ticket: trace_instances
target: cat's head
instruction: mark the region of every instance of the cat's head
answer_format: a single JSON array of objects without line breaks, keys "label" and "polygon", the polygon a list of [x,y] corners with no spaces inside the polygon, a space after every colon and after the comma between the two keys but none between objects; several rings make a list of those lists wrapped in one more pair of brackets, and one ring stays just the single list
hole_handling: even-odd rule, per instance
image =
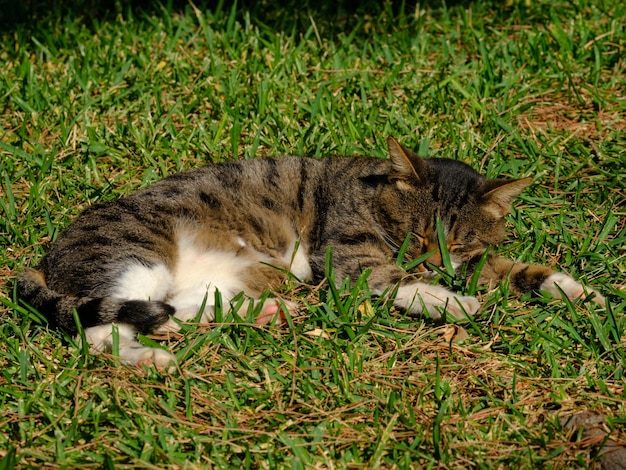
[{"label": "cat's head", "polygon": [[429,260],[432,264],[441,265],[437,232],[437,218],[441,221],[446,239],[446,244],[452,263],[456,267],[461,264],[483,254],[490,245],[495,245],[503,241],[505,234],[505,218],[513,201],[531,182],[530,178],[515,180],[489,179],[482,176],[465,163],[449,159],[422,158],[403,147],[393,138],[389,136],[388,145],[392,168],[387,193],[381,194],[381,204],[384,210],[389,210],[390,198],[395,199],[396,209],[394,217],[404,221],[395,230],[396,237],[405,237],[407,233],[411,233],[408,255],[412,259],[431,251],[435,252]]}]

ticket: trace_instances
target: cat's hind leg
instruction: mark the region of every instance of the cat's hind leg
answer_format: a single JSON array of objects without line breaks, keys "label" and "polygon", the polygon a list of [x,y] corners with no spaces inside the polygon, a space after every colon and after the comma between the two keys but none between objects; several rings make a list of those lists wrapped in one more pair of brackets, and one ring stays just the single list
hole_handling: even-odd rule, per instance
[{"label": "cat's hind leg", "polygon": [[[273,290],[284,284],[287,277],[287,270],[285,260],[275,259],[268,263],[253,263],[246,270],[243,280],[247,288],[247,292],[253,297],[258,297],[261,292]],[[297,311],[297,306],[295,303],[278,298],[267,298],[262,301],[263,303],[255,319],[255,323],[259,325],[273,324],[276,325],[283,325],[287,323],[286,318],[286,314],[293,316]],[[298,265],[299,274],[306,276],[310,269],[308,262],[304,256],[299,256],[304,251],[298,250],[294,258]],[[240,315],[245,313],[249,302],[243,305],[238,312]],[[287,254],[291,253],[291,250],[287,250]],[[254,302],[258,305],[259,299]]]},{"label": "cat's hind leg", "polygon": [[[143,365],[149,366],[153,365],[159,369],[171,372],[175,369],[176,358],[170,353],[160,348],[153,348],[142,345],[136,338],[136,331],[132,326],[125,324],[105,324],[100,326],[90,327],[85,329],[85,335],[93,353],[112,353],[117,352],[121,361],[128,364],[140,366]],[[115,342],[117,342],[117,351],[114,351],[115,347]]]},{"label": "cat's hind leg", "polygon": [[241,280],[252,261],[243,256],[238,256],[236,252],[225,251],[214,249],[203,249],[197,246],[190,234],[182,235],[179,241],[179,257],[174,271],[171,285],[164,300],[175,309],[175,320],[171,320],[160,327],[157,331],[179,331],[178,322],[198,321],[203,324],[212,323],[215,319],[215,306],[217,292],[226,307],[239,292],[247,292],[246,284]]},{"label": "cat's hind leg", "polygon": [[[252,299],[256,308],[264,292],[271,291],[282,285],[287,277],[288,265],[284,259],[271,257],[247,248],[246,242],[237,243],[238,249],[244,251],[233,251],[201,248],[187,236],[180,239],[180,254],[173,276],[173,281],[164,301],[175,309],[174,318],[160,326],[156,331],[165,332],[174,332],[180,330],[180,322],[197,321],[202,324],[215,322],[216,295],[220,296],[225,310],[230,304],[239,316],[245,319]],[[296,312],[296,304],[275,298],[263,299],[255,323],[262,325],[270,323],[279,324],[285,323],[285,314],[292,314]],[[307,275],[305,261],[298,258],[299,249],[294,258],[300,263],[298,269]],[[243,292],[248,300],[236,302],[237,295]]]}]

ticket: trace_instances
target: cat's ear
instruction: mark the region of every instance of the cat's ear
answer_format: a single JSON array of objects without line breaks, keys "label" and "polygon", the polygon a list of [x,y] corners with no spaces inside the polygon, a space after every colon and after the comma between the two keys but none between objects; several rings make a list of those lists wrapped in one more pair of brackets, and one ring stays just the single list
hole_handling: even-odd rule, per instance
[{"label": "cat's ear", "polygon": [[490,179],[484,182],[482,189],[483,193],[481,199],[484,210],[498,218],[504,217],[509,211],[513,200],[526,188],[532,183],[532,178],[523,178],[518,180],[510,180]]},{"label": "cat's ear", "polygon": [[394,176],[398,178],[405,179],[412,177],[417,178],[418,181],[425,181],[427,172],[425,164],[423,160],[413,152],[400,145],[396,139],[390,136],[387,139],[388,150],[394,172]]}]

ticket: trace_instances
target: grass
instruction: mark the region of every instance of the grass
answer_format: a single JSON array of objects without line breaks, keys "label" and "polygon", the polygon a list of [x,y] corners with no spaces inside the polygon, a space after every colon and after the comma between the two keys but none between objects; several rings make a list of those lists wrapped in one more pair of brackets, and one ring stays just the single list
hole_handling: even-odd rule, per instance
[{"label": "grass", "polygon": [[[586,409],[607,415],[612,439],[625,442],[624,376],[626,197],[623,169],[626,164],[626,40],[624,3],[599,0],[504,2],[289,2],[149,3],[118,1],[105,7],[96,2],[77,0],[66,2],[27,1],[15,6],[15,18],[0,17],[0,117],[1,237],[0,468],[537,468],[598,468],[600,443],[587,443],[563,428],[560,419]],[[307,315],[295,318],[289,330],[264,329],[236,320],[188,328],[184,337],[146,338],[174,351],[180,361],[180,374],[128,369],[113,358],[88,356],[67,334],[49,330],[40,315],[17,304],[12,279],[21,266],[35,264],[58,234],[86,205],[119,197],[173,172],[225,159],[268,155],[385,154],[384,141],[390,133],[423,154],[458,157],[489,176],[534,177],[535,184],[520,197],[509,219],[510,240],[500,251],[513,258],[552,265],[599,289],[609,298],[606,310],[589,303],[510,297],[505,285],[477,291],[483,306],[475,318],[461,323],[471,337],[461,344],[450,342],[456,328],[404,316],[370,294],[363,280],[339,290],[326,282],[316,286],[293,286],[284,293],[298,301]]]}]

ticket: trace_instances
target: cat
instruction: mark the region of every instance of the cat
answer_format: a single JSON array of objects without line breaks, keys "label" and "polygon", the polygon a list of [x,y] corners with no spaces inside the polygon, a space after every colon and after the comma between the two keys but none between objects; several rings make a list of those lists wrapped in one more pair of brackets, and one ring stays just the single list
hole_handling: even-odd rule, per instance
[{"label": "cat", "polygon": [[505,238],[505,218],[514,199],[532,182],[530,178],[514,180],[485,178],[463,162],[442,158],[421,158],[390,136],[387,140],[389,158],[361,157],[331,157],[320,159],[290,156],[226,162],[175,174],[129,196],[89,207],[60,235],[36,269],[27,268],[17,277],[18,295],[48,318],[51,324],[73,334],[77,332],[73,311],[78,315],[91,349],[96,352],[112,351],[112,324],[117,325],[119,357],[127,363],[172,367],[175,357],[165,350],[141,345],[135,335],[180,329],[180,323],[197,319],[206,324],[214,320],[216,289],[226,305],[242,291],[248,300],[239,306],[239,313],[246,313],[250,301],[262,302],[256,323],[279,322],[296,311],[296,304],[263,294],[282,285],[290,273],[305,283],[324,278],[328,247],[332,247],[332,262],[337,282],[356,278],[369,269],[368,285],[375,295],[393,294],[394,305],[412,314],[425,313],[438,320],[444,310],[457,319],[478,312],[478,300],[423,281],[431,266],[426,262],[405,273],[395,261],[409,233],[405,257],[410,260],[431,252],[428,263],[442,265],[437,236],[437,219],[443,225],[449,257],[455,270],[464,264],[470,274],[483,259],[479,281],[485,285],[506,280],[515,294],[544,291],[559,299],[564,295],[572,299],[589,296],[602,306],[605,298],[567,275],[543,266],[519,263],[484,252]]}]

